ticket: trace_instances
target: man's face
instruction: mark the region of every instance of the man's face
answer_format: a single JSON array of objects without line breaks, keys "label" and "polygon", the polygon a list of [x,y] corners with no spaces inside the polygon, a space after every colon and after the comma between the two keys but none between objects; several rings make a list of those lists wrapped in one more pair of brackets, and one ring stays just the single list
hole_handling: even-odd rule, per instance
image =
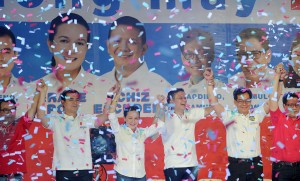
[{"label": "man's face", "polygon": [[13,67],[14,67],[14,60],[18,59],[17,58],[17,53],[13,51],[14,45],[10,37],[7,35],[8,36],[4,36],[0,37],[0,76],[7,75],[5,76],[9,76]]},{"label": "man's face", "polygon": [[239,113],[242,114],[247,115],[249,113],[251,104],[251,100],[249,94],[247,93],[243,93],[245,94],[241,94],[237,96],[237,100],[234,100],[234,103],[237,108]]},{"label": "man's face", "polygon": [[300,75],[300,44],[299,44],[294,47],[293,48],[291,57],[294,65],[293,68],[295,72],[299,75]]},{"label": "man's face", "polygon": [[138,112],[136,111],[130,111],[127,114],[126,118],[125,116],[125,122],[126,126],[130,128],[133,131],[135,131],[139,123],[139,121],[140,117]]},{"label": "man's face", "polygon": [[9,102],[2,102],[1,104],[0,117],[3,118],[3,116],[5,121],[2,122],[5,124],[9,124],[15,120],[16,116],[16,108],[14,104]]},{"label": "man's face", "polygon": [[181,58],[187,72],[192,76],[196,76],[203,77],[204,69],[208,66],[207,63],[207,58],[204,54],[203,48],[200,41],[196,40],[193,40],[189,42],[184,46],[184,50],[181,54]]},{"label": "man's face", "polygon": [[251,39],[243,39],[241,43],[239,45],[239,50],[237,54],[238,61],[242,64],[242,70],[246,75],[250,75],[249,74],[258,76],[266,72],[266,70],[267,66],[271,59],[271,51],[270,49],[265,52],[261,44],[258,39],[254,38],[249,38]]},{"label": "man's face", "polygon": [[182,110],[184,111],[186,108],[187,104],[187,100],[185,92],[180,91],[180,92],[175,93],[173,98],[174,99],[169,102],[172,103],[176,106],[174,108],[175,110],[179,110],[183,111]]},{"label": "man's face", "polygon": [[80,102],[79,95],[76,93],[68,93],[67,92],[66,99],[64,102],[63,100],[61,101],[64,109],[64,112],[67,114],[76,114],[79,108],[79,104]]},{"label": "man's face", "polygon": [[87,43],[87,38],[88,34],[87,29],[83,26],[79,24],[62,24],[57,27],[57,31],[55,36],[53,42],[48,41],[49,50],[53,53],[56,64],[57,65],[59,64],[65,66],[64,70],[76,70],[80,68],[85,58],[88,48]]},{"label": "man's face", "polygon": [[136,29],[137,28],[126,26],[128,25],[118,25],[115,29],[111,31],[111,36],[109,40],[107,42],[108,52],[113,59],[114,59],[115,67],[119,70],[123,65],[126,70],[129,67],[134,67],[138,68],[141,64],[138,59],[144,55],[147,49],[147,45],[146,42],[143,46],[142,39],[140,34],[141,32]]},{"label": "man's face", "polygon": [[291,97],[287,99],[287,103],[283,105],[284,108],[287,115],[288,116],[292,118],[296,118],[298,115],[299,117],[300,103],[298,99],[294,97]]}]

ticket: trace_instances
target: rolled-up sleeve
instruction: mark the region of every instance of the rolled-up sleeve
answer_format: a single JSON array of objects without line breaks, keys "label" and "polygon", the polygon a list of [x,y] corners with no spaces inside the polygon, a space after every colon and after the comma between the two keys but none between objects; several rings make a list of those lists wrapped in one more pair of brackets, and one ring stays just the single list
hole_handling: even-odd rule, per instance
[{"label": "rolled-up sleeve", "polygon": [[110,113],[108,119],[109,117],[110,125],[114,133],[115,134],[117,134],[118,133],[120,129],[120,125],[117,117],[115,113]]}]

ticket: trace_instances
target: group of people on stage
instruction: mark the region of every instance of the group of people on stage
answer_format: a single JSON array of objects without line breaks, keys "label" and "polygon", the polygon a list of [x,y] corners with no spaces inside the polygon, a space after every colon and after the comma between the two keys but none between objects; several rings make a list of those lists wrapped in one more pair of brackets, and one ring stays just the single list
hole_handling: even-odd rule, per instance
[{"label": "group of people on stage", "polygon": [[[25,151],[24,141],[31,136],[28,131],[33,119],[37,117],[44,127],[52,130],[54,151],[52,168],[55,172],[56,180],[93,180],[90,136],[89,129],[98,127],[108,120],[115,136],[117,151],[115,162],[116,179],[120,181],[138,180],[146,180],[145,161],[145,140],[150,137],[154,139],[161,135],[164,148],[164,172],[166,180],[197,180],[198,168],[194,134],[196,122],[208,116],[218,116],[226,128],[226,135],[229,169],[228,180],[263,180],[263,167],[260,144],[260,124],[269,112],[272,120],[274,138],[271,158],[273,162],[272,174],[273,180],[300,180],[300,129],[299,125],[300,93],[290,92],[283,94],[282,101],[284,112],[280,111],[278,104],[284,88],[299,88],[300,65],[299,61],[300,35],[292,42],[289,70],[287,73],[282,64],[278,64],[274,70],[268,67],[272,54],[266,34],[263,30],[256,28],[248,28],[242,31],[236,40],[238,62],[243,70],[229,78],[228,87],[234,88],[233,99],[236,110],[230,110],[217,101],[216,92],[224,85],[215,78],[211,65],[214,58],[214,40],[210,33],[197,29],[190,29],[182,34],[180,45],[182,62],[189,80],[177,83],[172,86],[161,76],[149,70],[143,57],[148,47],[146,41],[146,29],[137,19],[128,16],[120,17],[111,24],[107,42],[107,50],[114,60],[115,68],[103,76],[98,77],[84,70],[82,66],[91,38],[89,25],[80,15],[73,13],[59,15],[51,21],[48,40],[49,51],[53,53],[51,61],[51,69],[47,69],[48,75],[33,83],[24,83],[21,78],[15,78],[11,72],[14,65],[22,63],[17,58],[15,35],[5,27],[0,27],[0,79],[1,83],[0,90],[7,96],[0,100],[0,181],[12,178],[22,180],[22,173],[26,172]],[[153,101],[156,110],[152,125],[146,128],[138,127],[141,120],[141,107],[134,102],[140,102],[144,92],[148,101]],[[188,108],[186,93],[192,92],[207,92],[210,106],[205,108]],[[271,92],[269,100],[256,109],[250,109],[253,93],[250,88],[260,88]],[[119,124],[117,111],[121,98],[125,99],[130,95],[125,92],[136,92],[142,90],[141,94],[135,94],[136,101],[122,104],[125,125]],[[106,102],[101,114],[94,114],[95,103],[100,101]],[[57,106],[48,107],[50,100],[56,100]],[[153,109],[150,105],[142,109]]]}]

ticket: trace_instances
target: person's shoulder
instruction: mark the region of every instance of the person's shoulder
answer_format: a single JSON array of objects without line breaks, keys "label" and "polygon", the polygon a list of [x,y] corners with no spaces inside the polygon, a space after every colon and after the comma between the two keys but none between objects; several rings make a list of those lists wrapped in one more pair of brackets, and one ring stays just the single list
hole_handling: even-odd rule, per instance
[{"label": "person's shoulder", "polygon": [[174,83],[172,87],[181,87],[185,88],[190,86],[188,85],[191,85],[189,80],[185,80],[185,81],[176,82],[175,85]]}]

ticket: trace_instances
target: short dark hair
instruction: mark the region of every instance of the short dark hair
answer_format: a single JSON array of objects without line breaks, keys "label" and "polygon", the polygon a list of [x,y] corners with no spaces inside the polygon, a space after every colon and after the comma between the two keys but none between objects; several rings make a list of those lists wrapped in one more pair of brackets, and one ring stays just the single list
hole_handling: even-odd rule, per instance
[{"label": "short dark hair", "polygon": [[14,34],[11,30],[4,26],[0,26],[0,37],[9,36],[11,39],[13,44],[16,45],[16,39]]},{"label": "short dark hair", "polygon": [[69,90],[65,90],[61,93],[60,98],[61,96],[61,100],[66,101],[67,94],[72,93],[78,94],[78,95],[80,99],[80,94],[77,90],[73,89],[67,89]]},{"label": "short dark hair", "polygon": [[118,19],[111,23],[110,28],[108,34],[108,39],[110,39],[111,35],[111,33],[116,26],[120,25],[124,25],[131,26],[141,32],[143,32],[143,34],[141,36],[143,46],[146,42],[146,32],[143,24],[137,19],[133,17],[129,16],[125,16],[118,18]]},{"label": "short dark hair", "polygon": [[288,99],[292,97],[293,98],[297,98],[299,102],[299,98],[300,98],[297,93],[293,92],[288,92],[284,94],[282,100],[282,101],[284,105],[287,104]]},{"label": "short dark hair", "polygon": [[233,93],[234,100],[237,100],[238,96],[245,93],[248,93],[250,99],[252,99],[252,92],[249,88],[239,87],[235,89]]},{"label": "short dark hair", "polygon": [[1,110],[1,106],[3,102],[9,102],[14,104],[15,105],[16,105],[16,101],[12,98],[8,99],[0,99],[0,108]]},{"label": "short dark hair", "polygon": [[[215,53],[214,46],[215,45],[213,37],[210,33],[197,28],[193,28],[183,33],[182,39],[181,37],[180,42],[185,42],[185,44],[186,44],[194,40],[202,41],[201,42],[203,48],[204,54],[205,55],[206,55],[208,62],[209,66],[211,66],[212,61],[213,63]],[[180,47],[181,53],[184,53],[184,47],[185,45],[181,46]]]},{"label": "short dark hair", "polygon": [[[53,42],[55,36],[57,32],[57,28],[62,24],[66,24],[69,22],[67,21],[74,20],[72,21],[76,20],[77,22],[77,24],[81,25],[86,28],[87,32],[87,41],[90,42],[90,29],[88,24],[86,20],[81,16],[77,14],[73,13],[67,14],[68,13],[64,13],[60,15],[62,16],[58,16],[52,20],[50,26],[48,36],[49,41]],[[56,66],[56,63],[54,57],[52,57],[51,64],[52,67]],[[65,20],[63,19],[67,17],[69,19]]]},{"label": "short dark hair", "polygon": [[128,113],[128,112],[133,111],[135,111],[139,113],[140,116],[140,108],[136,105],[131,105],[133,106],[127,105],[129,106],[125,106],[124,109],[124,117],[126,117]]},{"label": "short dark hair", "polygon": [[184,89],[182,88],[177,88],[174,90],[172,90],[168,92],[167,99],[167,100],[168,105],[172,99],[173,100],[176,93],[180,92],[184,92]]},{"label": "short dark hair", "polygon": [[[241,40],[245,39],[249,39],[254,38],[258,40],[261,44],[265,52],[266,51],[270,49],[269,44],[269,40],[268,40],[266,32],[261,29],[257,28],[247,28],[243,30],[239,33],[239,36]],[[239,47],[240,43],[237,38],[236,42],[236,46]]]}]

